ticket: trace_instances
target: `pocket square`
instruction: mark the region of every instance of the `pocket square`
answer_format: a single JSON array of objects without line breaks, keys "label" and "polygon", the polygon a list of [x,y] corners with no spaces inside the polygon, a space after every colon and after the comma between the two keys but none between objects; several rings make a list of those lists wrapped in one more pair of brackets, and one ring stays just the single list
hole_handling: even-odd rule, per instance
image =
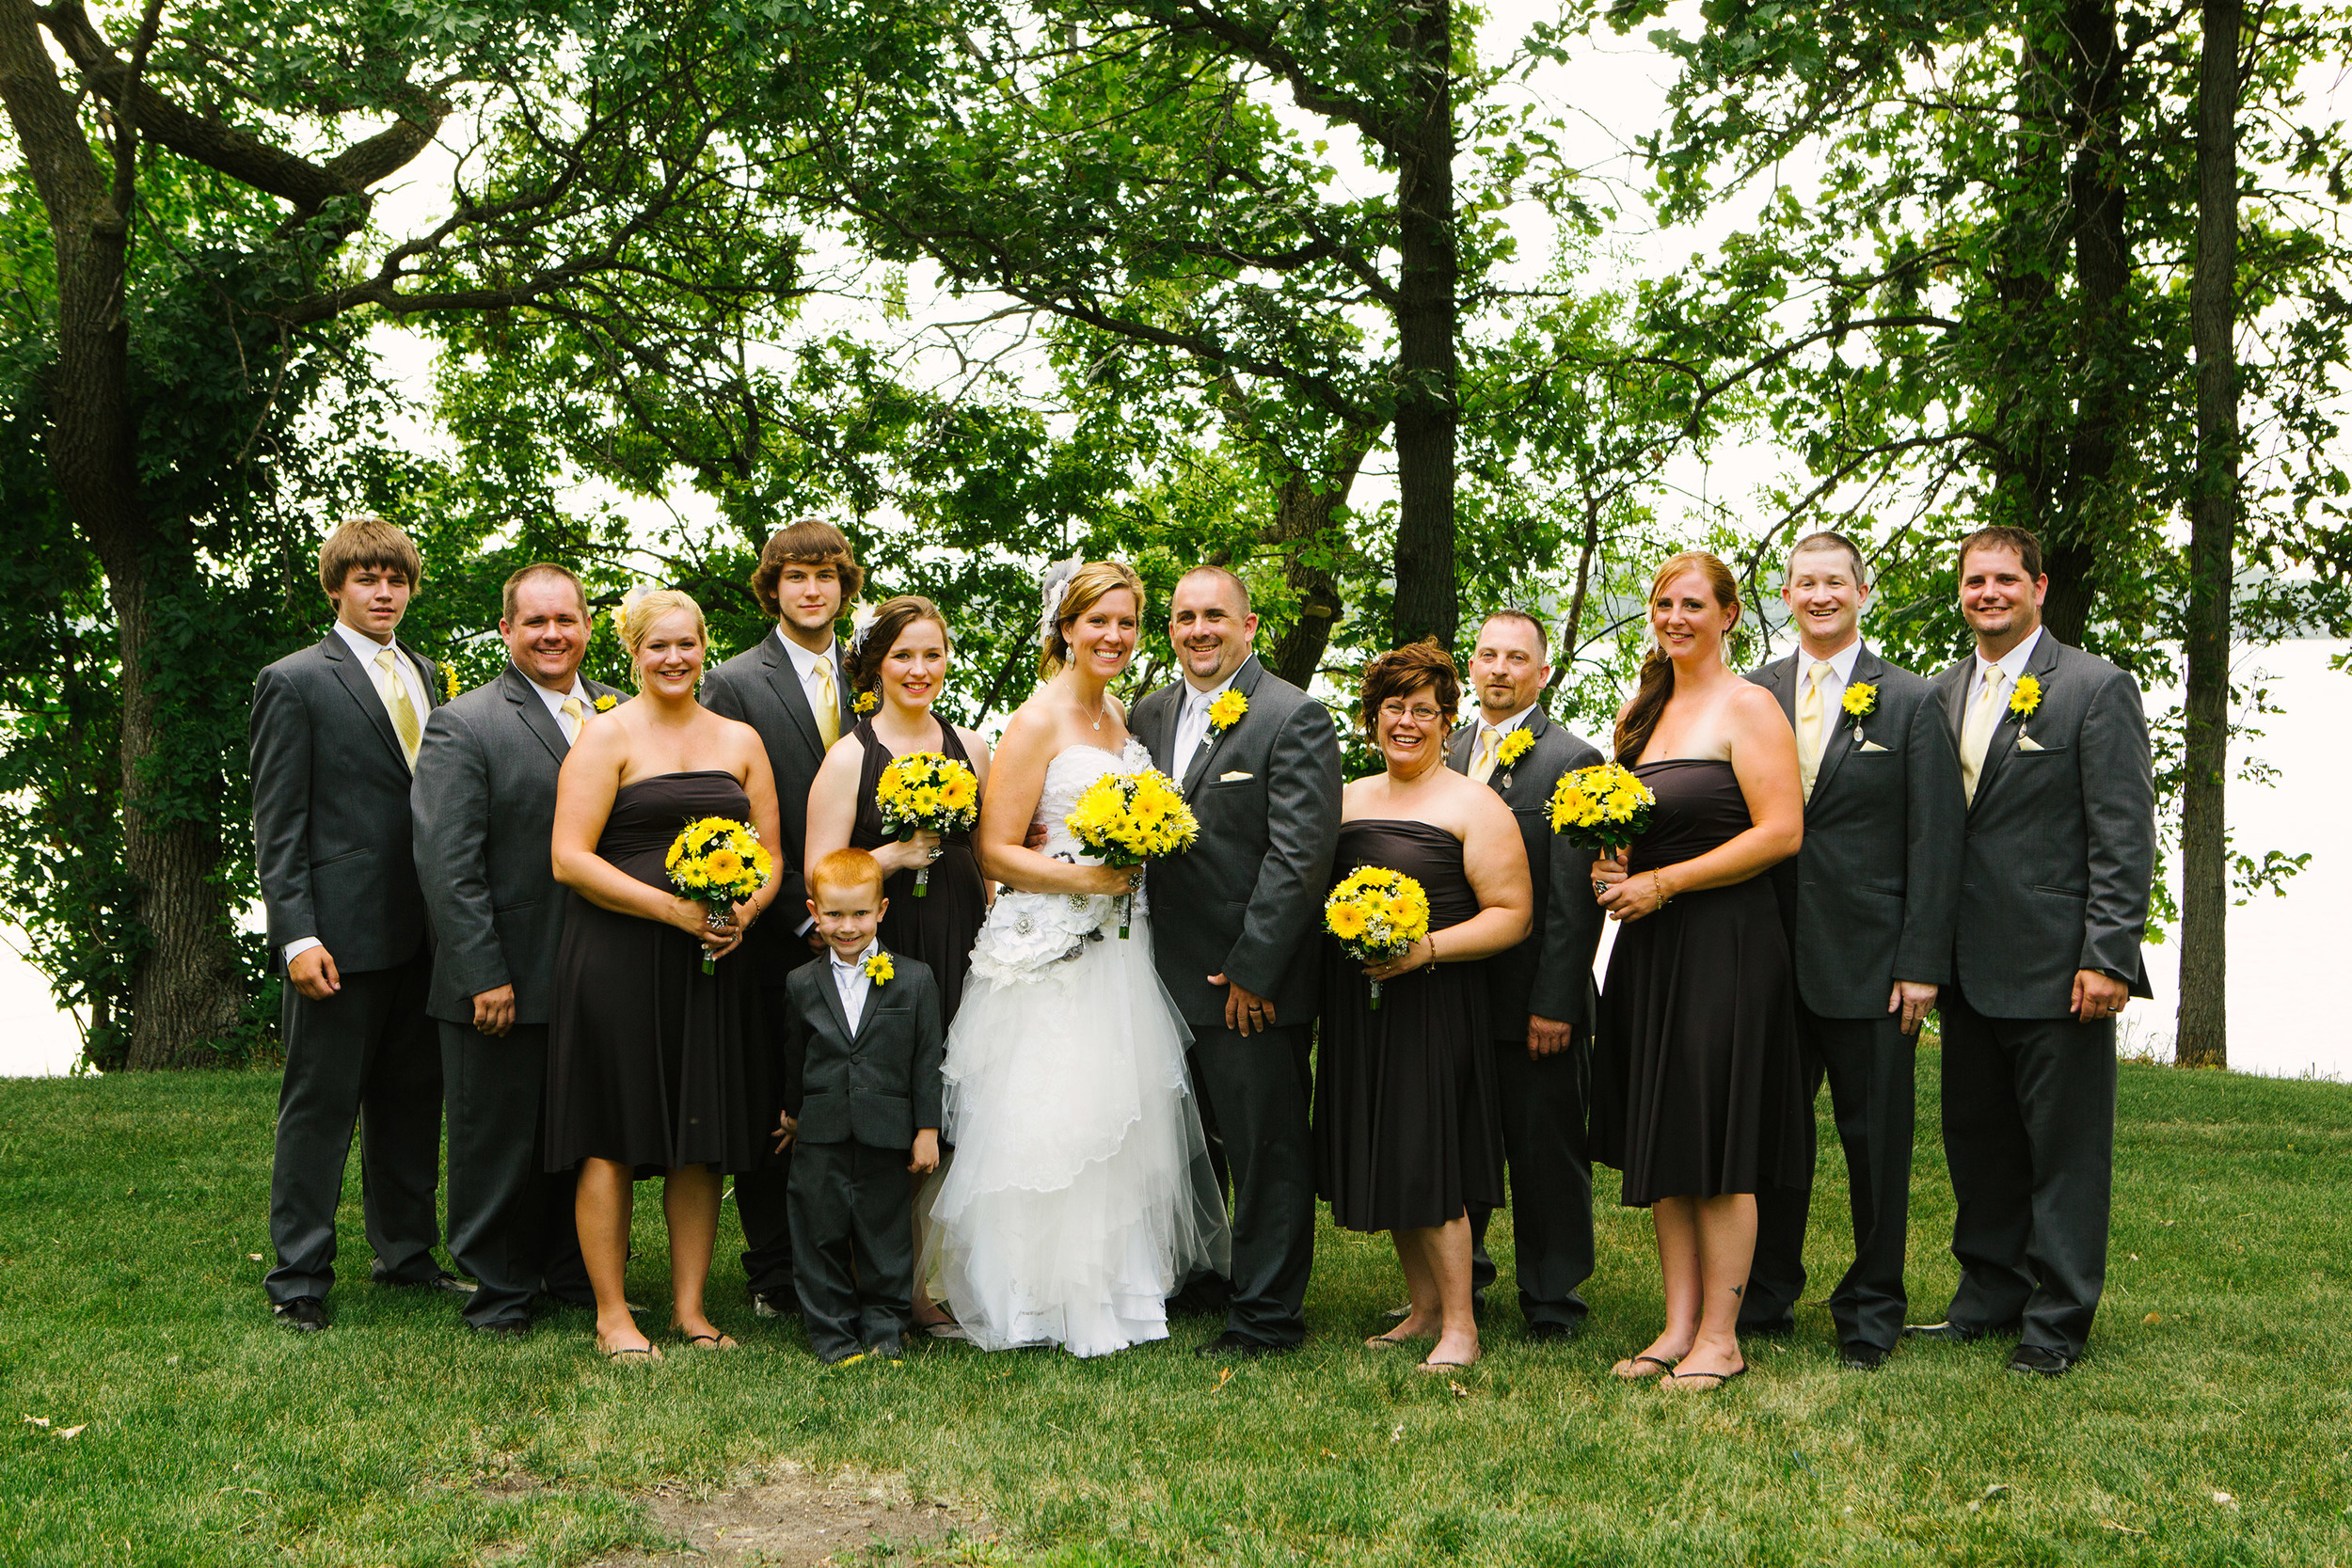
[{"label": "pocket square", "polygon": [[2046,749],[2038,743],[2029,736],[2020,735],[2018,742],[2018,749],[2022,752],[2041,752]]},{"label": "pocket square", "polygon": [[1865,740],[1858,749],[1862,753],[1882,753],[1890,750],[1883,745],[1875,742]]},{"label": "pocket square", "polygon": [[1232,770],[1220,774],[1217,783],[1227,783],[1244,781],[1253,778],[1255,773],[1245,770]]}]

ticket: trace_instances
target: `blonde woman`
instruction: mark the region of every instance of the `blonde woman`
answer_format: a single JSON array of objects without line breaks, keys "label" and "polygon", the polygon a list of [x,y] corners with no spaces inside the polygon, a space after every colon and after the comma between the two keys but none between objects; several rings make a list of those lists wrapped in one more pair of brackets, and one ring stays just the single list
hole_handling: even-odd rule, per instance
[{"label": "blonde woman", "polygon": [[[753,728],[706,711],[695,698],[707,647],[703,613],[686,594],[660,589],[636,595],[619,619],[640,695],[586,723],[560,772],[552,846],[554,878],[569,889],[557,960],[550,1024],[547,1157],[549,1171],[577,1170],[576,1221],[597,1307],[596,1342],[609,1357],[660,1358],[628,1309],[624,1286],[634,1180],[663,1177],[675,1326],[688,1344],[712,1351],[735,1345],[707,1316],[703,1297],[713,1252],[722,1176],[755,1165],[782,1103],[765,1052],[752,1048],[758,982],[750,960],[737,954],[745,931],[767,911],[780,886],[776,877],[712,925],[702,904],[677,896],[665,877],[664,855],[685,821],[714,816],[750,822],[771,847],[779,842],[778,808],[766,752]],[[705,953],[716,958],[715,974],[702,973]]]},{"label": "blonde woman", "polygon": [[[975,843],[985,874],[1006,885],[981,929],[945,1055],[946,1132],[957,1151],[932,1208],[929,1254],[967,1338],[987,1350],[1052,1343],[1086,1357],[1168,1337],[1164,1300],[1195,1271],[1228,1268],[1231,1244],[1184,1055],[1189,1037],[1154,968],[1150,916],[1135,872],[1095,864],[1064,824],[1082,793],[1102,776],[1151,765],[1108,688],[1134,657],[1145,597],[1139,578],[1121,562],[1071,562],[1052,568],[1043,581],[1041,671],[1049,677],[1009,721],[995,756]],[[1120,898],[1136,897],[1122,941]]]}]

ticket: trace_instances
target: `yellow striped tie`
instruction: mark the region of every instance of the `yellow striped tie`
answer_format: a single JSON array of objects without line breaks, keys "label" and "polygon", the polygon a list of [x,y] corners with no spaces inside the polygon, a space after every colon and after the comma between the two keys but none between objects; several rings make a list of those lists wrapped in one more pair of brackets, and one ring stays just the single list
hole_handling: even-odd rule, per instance
[{"label": "yellow striped tie", "polygon": [[565,728],[567,741],[576,742],[581,726],[584,721],[585,707],[577,696],[565,698],[561,705],[561,713],[567,721]]},{"label": "yellow striped tie", "polygon": [[819,688],[815,715],[822,742],[829,750],[839,738],[839,698],[829,656],[814,667]]},{"label": "yellow striped tie", "polygon": [[1482,724],[1477,746],[1469,773],[1473,782],[1489,783],[1496,764],[1501,734],[1491,727]]},{"label": "yellow striped tie", "polygon": [[397,674],[395,651],[388,646],[380,651],[374,662],[383,675],[382,693],[406,761],[412,770],[421,745],[421,721],[404,683]]}]

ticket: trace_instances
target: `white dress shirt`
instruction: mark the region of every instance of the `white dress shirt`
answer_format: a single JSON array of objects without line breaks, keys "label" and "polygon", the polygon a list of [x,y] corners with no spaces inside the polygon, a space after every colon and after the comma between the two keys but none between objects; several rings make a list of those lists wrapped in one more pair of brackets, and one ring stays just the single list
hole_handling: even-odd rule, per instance
[{"label": "white dress shirt", "polygon": [[833,977],[852,1037],[859,1027],[872,983],[864,967],[866,960],[879,951],[878,938],[869,942],[854,960],[844,964],[836,951],[828,947],[827,956]]},{"label": "white dress shirt", "polygon": [[[384,704],[387,719],[391,717],[391,706],[383,683],[385,675],[375,662],[388,645],[395,651],[392,675],[405,689],[421,727],[432,709],[422,676],[416,663],[397,643],[380,643],[339,620],[334,628],[361,665],[363,672]],[[324,944],[316,937],[306,937],[285,944],[282,958],[288,964],[303,953]]]},{"label": "white dress shirt", "polygon": [[[570,689],[560,691],[552,690],[526,675],[526,679],[548,708],[568,743],[575,743],[588,715],[594,712],[593,701],[582,680],[576,673]],[[563,713],[563,704],[575,698],[582,705],[580,718],[576,721]]]},{"label": "white dress shirt", "polygon": [[[1531,704],[1499,723],[1490,723],[1486,720],[1484,707],[1477,708],[1477,739],[1473,744],[1472,754],[1473,760],[1482,746],[1491,745],[1498,748],[1502,738],[1514,731],[1524,726],[1532,718],[1538,705]],[[1487,738],[1489,732],[1492,736],[1491,743]]]},{"label": "white dress shirt", "polygon": [[2000,669],[2012,690],[2025,672],[2044,628],[2038,626],[1999,660],[1986,660],[1979,650],[1975,657],[1975,668],[1966,696],[1972,703],[1993,669]]},{"label": "white dress shirt", "polygon": [[814,713],[824,707],[824,696],[818,683],[818,671],[821,664],[834,683],[835,695],[834,699],[836,714],[839,710],[839,692],[845,680],[839,666],[837,640],[818,652],[809,651],[786,635],[780,625],[775,638],[787,654]]},{"label": "white dress shirt", "polygon": [[1231,689],[1239,673],[1239,667],[1217,685],[1205,690],[1193,687],[1187,679],[1184,705],[1180,714],[1172,757],[1172,770],[1181,781],[1189,768],[1209,731],[1210,725],[1209,708],[1219,695]]},{"label": "white dress shirt", "polygon": [[1801,701],[1808,681],[1814,678],[1816,667],[1821,667],[1820,692],[1825,717],[1824,735],[1834,724],[1845,689],[1851,682],[1853,670],[1864,645],[1858,637],[1827,659],[1818,659],[1800,647],[1797,663],[1795,693]]}]

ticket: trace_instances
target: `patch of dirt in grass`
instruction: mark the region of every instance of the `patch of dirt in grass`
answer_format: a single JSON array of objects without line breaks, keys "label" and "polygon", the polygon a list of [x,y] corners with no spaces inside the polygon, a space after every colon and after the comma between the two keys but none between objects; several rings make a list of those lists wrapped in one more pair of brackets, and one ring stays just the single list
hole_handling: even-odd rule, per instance
[{"label": "patch of dirt in grass", "polygon": [[685,1568],[691,1565],[738,1565],[741,1568],[809,1568],[831,1562],[862,1561],[871,1548],[885,1548],[892,1561],[916,1565],[946,1561],[949,1544],[992,1535],[984,1518],[943,1503],[915,1497],[901,1478],[863,1475],[848,1468],[825,1474],[786,1460],[765,1483],[722,1493],[700,1493],[682,1487],[658,1487],[644,1499],[660,1526],[685,1538],[687,1549],[650,1554],[635,1551],[599,1559],[590,1568]]}]

